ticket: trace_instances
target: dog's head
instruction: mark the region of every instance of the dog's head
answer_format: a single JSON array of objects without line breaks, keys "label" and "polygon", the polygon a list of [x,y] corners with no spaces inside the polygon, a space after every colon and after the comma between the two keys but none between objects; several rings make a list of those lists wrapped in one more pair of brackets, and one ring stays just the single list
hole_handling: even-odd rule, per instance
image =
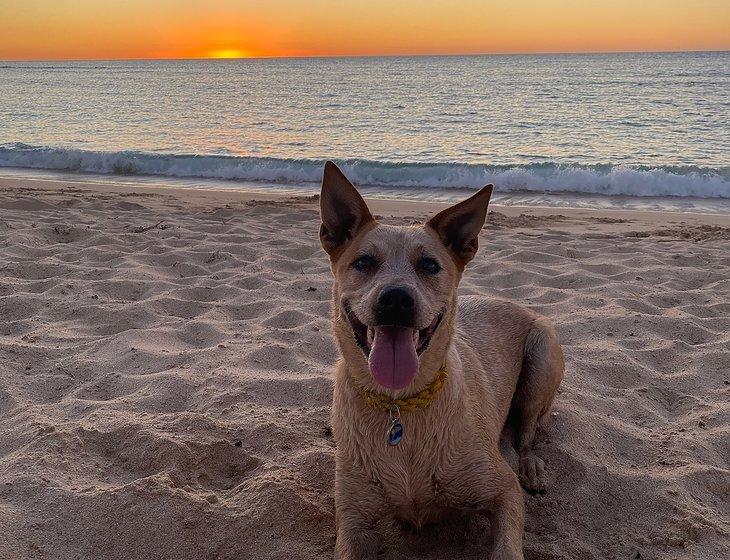
[{"label": "dog's head", "polygon": [[349,369],[365,385],[372,384],[396,392],[417,384],[424,375],[430,378],[441,367],[454,331],[458,285],[465,266],[475,255],[478,245],[478,235],[485,221],[492,186],[488,185],[468,199],[439,213],[422,226],[394,226],[379,224],[372,216],[364,200],[335,164],[326,162],[321,197],[321,217],[320,240],[325,251],[329,254],[335,280],[333,292],[334,300],[335,335]]}]

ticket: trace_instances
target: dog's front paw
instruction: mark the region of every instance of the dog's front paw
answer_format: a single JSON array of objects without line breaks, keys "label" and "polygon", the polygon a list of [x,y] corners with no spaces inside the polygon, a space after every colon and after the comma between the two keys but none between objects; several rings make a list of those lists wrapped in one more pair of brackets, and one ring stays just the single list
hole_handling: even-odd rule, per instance
[{"label": "dog's front paw", "polygon": [[524,455],[520,458],[520,479],[523,486],[530,493],[536,494],[545,492],[545,464],[543,460],[536,455],[532,454]]}]

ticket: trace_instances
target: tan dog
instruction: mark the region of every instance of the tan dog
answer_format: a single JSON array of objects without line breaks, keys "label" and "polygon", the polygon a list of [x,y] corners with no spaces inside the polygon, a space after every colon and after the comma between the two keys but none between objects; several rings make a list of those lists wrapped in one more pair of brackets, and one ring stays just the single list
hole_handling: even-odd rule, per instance
[{"label": "tan dog", "polygon": [[549,409],[563,375],[563,357],[556,333],[548,320],[514,304],[477,297],[456,297],[464,267],[475,255],[492,190],[491,184],[466,200],[437,214],[424,226],[389,226],[376,223],[359,193],[333,163],[326,162],[321,197],[321,243],[330,257],[334,279],[334,332],[343,358],[335,368],[332,425],[337,446],[335,495],[337,531],[336,556],[343,560],[376,558],[379,539],[376,525],[382,518],[397,518],[418,527],[460,510],[483,511],[490,515],[494,544],[491,559],[521,559],[524,524],[523,497],[518,478],[497,449],[509,411],[514,418],[522,481],[528,489],[539,491],[543,486],[544,463],[531,452],[538,420]]}]

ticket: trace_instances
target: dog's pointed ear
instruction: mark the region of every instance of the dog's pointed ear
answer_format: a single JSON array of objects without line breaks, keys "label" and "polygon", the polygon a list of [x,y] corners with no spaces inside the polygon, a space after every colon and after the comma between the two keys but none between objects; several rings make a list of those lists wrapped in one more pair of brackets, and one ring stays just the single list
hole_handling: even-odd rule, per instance
[{"label": "dog's pointed ear", "polygon": [[435,231],[444,245],[451,253],[456,263],[462,268],[475,256],[478,248],[478,236],[485,222],[489,202],[493,189],[493,185],[489,184],[469,198],[440,212],[427,222],[426,226]]},{"label": "dog's pointed ear", "polygon": [[321,221],[320,236],[322,247],[332,258],[336,258],[349,241],[365,226],[375,222],[363,198],[338,167],[332,161],[327,161],[325,165],[320,200]]}]

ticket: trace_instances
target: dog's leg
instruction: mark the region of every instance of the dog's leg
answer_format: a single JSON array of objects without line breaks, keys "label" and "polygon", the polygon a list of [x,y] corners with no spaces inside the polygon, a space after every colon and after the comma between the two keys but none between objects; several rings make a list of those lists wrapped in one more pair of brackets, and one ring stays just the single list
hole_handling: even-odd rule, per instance
[{"label": "dog's leg", "polygon": [[545,492],[544,461],[534,453],[532,448],[539,420],[550,408],[564,372],[564,362],[563,355],[555,329],[547,319],[540,318],[535,321],[526,339],[522,371],[519,379],[512,406],[518,421],[516,437],[516,444],[520,459],[520,478],[526,489],[532,492]]},{"label": "dog's leg", "polygon": [[337,529],[335,556],[336,560],[368,560],[375,559],[380,538],[376,526],[377,519],[385,512],[385,504],[380,487],[368,480],[354,469],[338,463],[336,469],[335,492],[336,521]]},{"label": "dog's leg", "polygon": [[522,543],[524,528],[524,500],[518,479],[509,466],[505,463],[502,481],[503,487],[494,499],[491,507],[488,511],[494,543],[493,550],[489,560],[523,560]]},{"label": "dog's leg", "polygon": [[489,560],[523,560],[522,543],[524,528],[524,500],[518,477],[502,456],[496,446],[491,452],[487,449],[487,457],[482,460],[461,462],[465,467],[461,468],[450,477],[438,481],[439,497],[446,502],[458,505],[467,509],[485,514],[489,517],[493,541],[493,549]]}]

